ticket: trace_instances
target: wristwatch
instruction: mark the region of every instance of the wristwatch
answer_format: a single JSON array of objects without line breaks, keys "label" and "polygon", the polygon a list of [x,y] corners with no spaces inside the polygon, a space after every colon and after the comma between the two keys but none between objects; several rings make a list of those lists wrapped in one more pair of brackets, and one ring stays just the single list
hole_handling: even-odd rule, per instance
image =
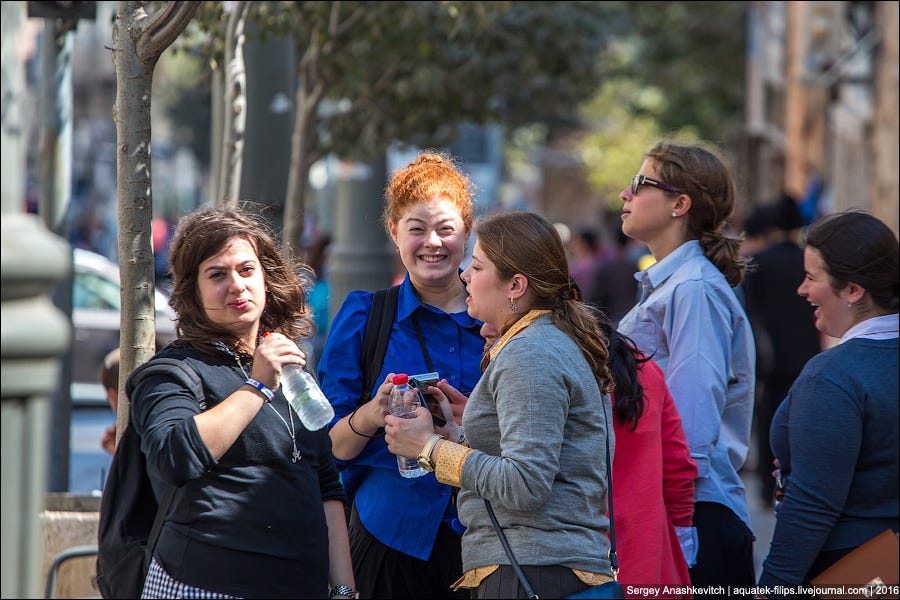
[{"label": "wristwatch", "polygon": [[347,585],[341,585],[330,588],[329,593],[329,598],[334,598],[337,596],[343,596],[351,598],[359,598],[360,593],[351,587]]},{"label": "wristwatch", "polygon": [[420,467],[421,467],[428,472],[433,472],[435,467],[433,462],[431,459],[431,454],[434,447],[439,440],[446,439],[441,435],[437,434],[433,434],[417,457],[417,461]]}]

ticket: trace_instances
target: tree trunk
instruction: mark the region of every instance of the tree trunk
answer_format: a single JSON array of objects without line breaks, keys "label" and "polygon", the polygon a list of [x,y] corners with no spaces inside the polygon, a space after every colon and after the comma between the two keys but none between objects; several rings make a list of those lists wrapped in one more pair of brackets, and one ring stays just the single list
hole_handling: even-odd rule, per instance
[{"label": "tree trunk", "polygon": [[151,103],[152,75],[159,57],[184,29],[197,10],[198,2],[168,2],[151,16],[144,9],[146,2],[134,1],[120,1],[113,31],[113,55],[117,85],[114,115],[117,131],[118,249],[121,281],[120,356],[119,401],[117,415],[117,442],[128,422],[129,403],[124,391],[125,381],[133,369],[151,358],[155,351],[154,261],[151,235],[152,201],[150,146],[151,138]]},{"label": "tree trunk", "polygon": [[225,52],[225,86],[226,92],[224,122],[224,141],[222,151],[220,181],[218,187],[219,197],[215,202],[235,206],[239,199],[242,169],[244,138],[246,122],[246,75],[243,51],[245,39],[245,21],[250,4],[243,0],[236,3],[228,21]]},{"label": "tree trunk", "polygon": [[291,159],[284,213],[284,228],[283,247],[287,250],[293,249],[294,253],[299,255],[303,248],[303,239],[307,185],[312,159],[310,152],[315,133],[316,114],[323,95],[317,91],[309,94],[306,81],[300,81],[296,95],[296,113],[292,140]]},{"label": "tree trunk", "polygon": [[211,74],[211,119],[210,148],[211,153],[210,160],[210,200],[217,205],[221,205],[223,201],[220,187],[222,176],[222,167],[225,123],[224,112],[225,103],[224,99],[225,93],[224,70],[221,64],[213,68]]}]

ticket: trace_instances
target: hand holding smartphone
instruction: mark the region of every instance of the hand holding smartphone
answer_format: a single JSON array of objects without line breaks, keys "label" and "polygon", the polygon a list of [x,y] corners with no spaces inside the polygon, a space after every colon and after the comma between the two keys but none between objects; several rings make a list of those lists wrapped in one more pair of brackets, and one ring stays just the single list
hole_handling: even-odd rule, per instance
[{"label": "hand holding smartphone", "polygon": [[422,405],[427,407],[431,413],[432,419],[435,426],[443,428],[446,424],[446,420],[440,407],[437,399],[426,390],[430,386],[436,386],[440,378],[438,372],[433,372],[410,376],[409,383],[415,386],[419,394]]}]

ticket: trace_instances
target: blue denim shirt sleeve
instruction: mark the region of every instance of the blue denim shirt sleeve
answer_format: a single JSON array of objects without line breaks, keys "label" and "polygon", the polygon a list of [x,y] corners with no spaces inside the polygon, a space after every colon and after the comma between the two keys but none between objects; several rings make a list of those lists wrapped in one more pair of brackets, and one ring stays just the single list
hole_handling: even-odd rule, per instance
[{"label": "blue denim shirt sleeve", "polygon": [[321,388],[335,410],[335,416],[330,426],[351,412],[356,408],[363,384],[363,377],[359,367],[362,344],[373,296],[371,292],[355,291],[349,293],[332,322],[322,355],[318,363],[317,376]]},{"label": "blue denim shirt sleeve", "polygon": [[698,465],[698,477],[709,477],[711,453],[719,437],[724,409],[731,352],[730,341],[732,337],[730,317],[703,281],[689,280],[677,285],[669,299],[670,306],[662,323],[667,339],[679,341],[669,346],[666,381],[673,398],[683,400],[677,406],[691,450],[691,454]]}]

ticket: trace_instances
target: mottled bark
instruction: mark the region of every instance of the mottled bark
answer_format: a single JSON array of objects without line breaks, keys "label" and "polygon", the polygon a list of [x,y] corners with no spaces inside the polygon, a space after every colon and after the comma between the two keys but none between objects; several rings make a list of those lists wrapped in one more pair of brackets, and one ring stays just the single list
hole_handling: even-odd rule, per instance
[{"label": "mottled bark", "polygon": [[150,16],[145,9],[147,2],[120,1],[113,31],[113,56],[117,85],[115,105],[113,114],[117,130],[118,251],[121,277],[120,382],[120,399],[117,416],[117,440],[128,423],[129,404],[124,393],[124,384],[128,374],[137,366],[148,360],[155,351],[154,263],[151,231],[152,209],[151,160],[151,101],[152,77],[158,58],[186,27],[199,5],[194,2],[170,2]]},{"label": "mottled bark", "polygon": [[243,152],[247,113],[246,87],[247,82],[243,50],[246,37],[245,30],[246,18],[250,8],[250,3],[246,1],[238,1],[234,6],[228,21],[225,52],[225,86],[226,94],[224,106],[224,136],[220,168],[217,203],[235,206],[239,199],[243,161]]}]

